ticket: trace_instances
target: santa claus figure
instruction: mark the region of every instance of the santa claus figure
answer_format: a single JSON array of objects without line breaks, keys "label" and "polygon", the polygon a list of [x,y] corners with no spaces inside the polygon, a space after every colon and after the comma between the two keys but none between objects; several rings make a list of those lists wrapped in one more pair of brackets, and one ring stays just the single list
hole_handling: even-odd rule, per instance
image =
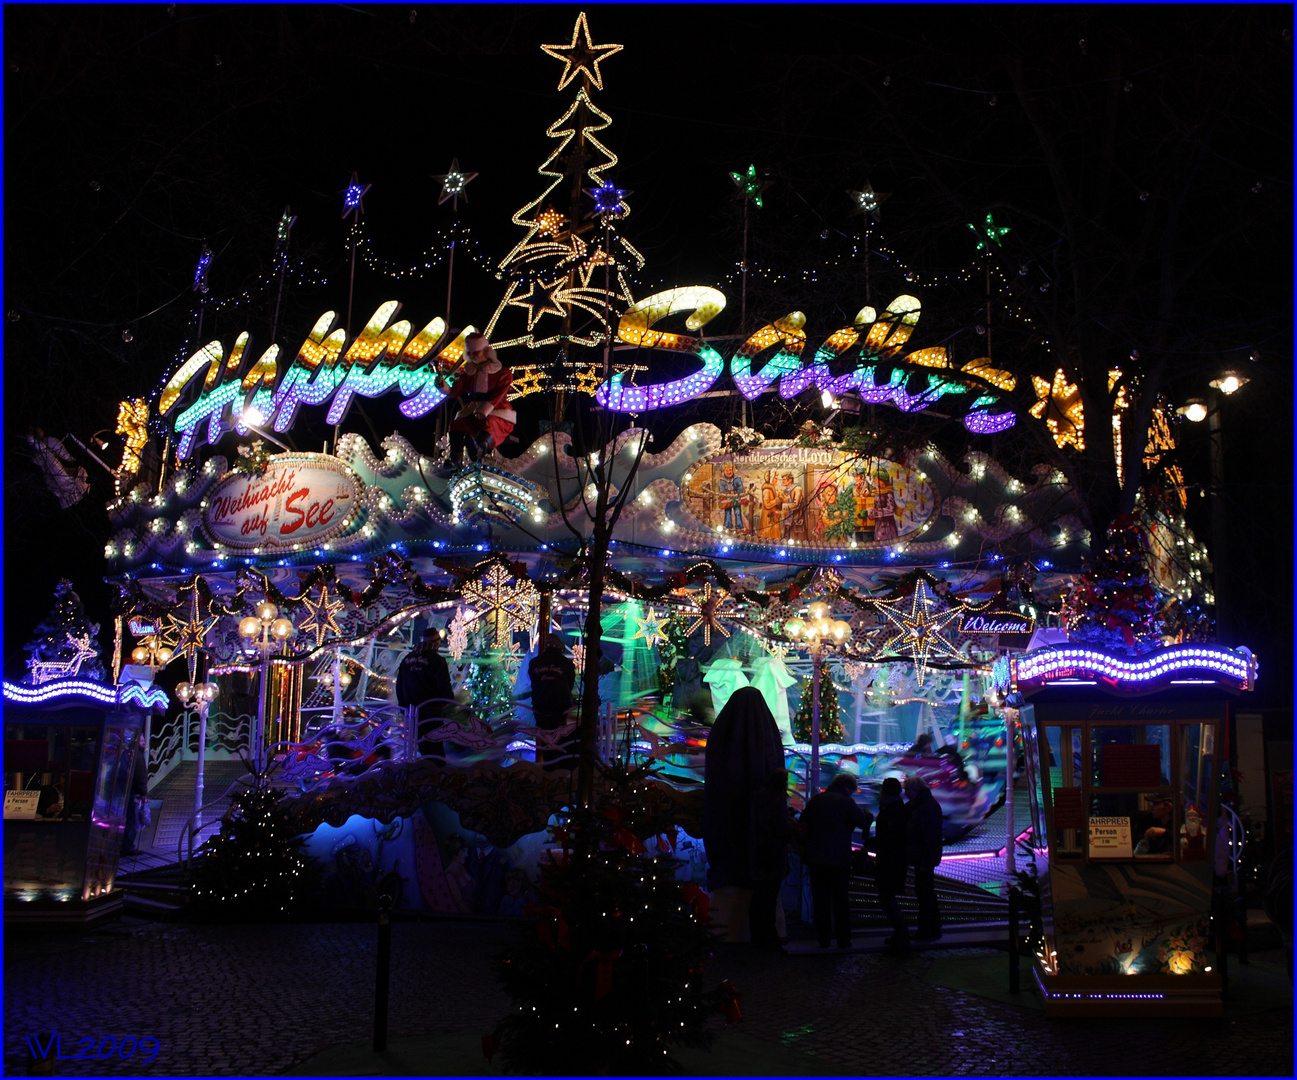
[{"label": "santa claus figure", "polygon": [[474,333],[465,338],[466,357],[458,370],[455,382],[446,389],[447,397],[459,399],[461,407],[449,426],[450,454],[447,464],[452,470],[461,467],[466,446],[471,460],[476,461],[504,441],[516,424],[516,412],[508,406],[508,396],[513,380],[511,370],[500,361],[484,334]]},{"label": "santa claus figure", "polygon": [[1181,825],[1180,834],[1181,856],[1182,860],[1206,860],[1206,836],[1201,813],[1197,807],[1191,804],[1185,809],[1185,822]]}]

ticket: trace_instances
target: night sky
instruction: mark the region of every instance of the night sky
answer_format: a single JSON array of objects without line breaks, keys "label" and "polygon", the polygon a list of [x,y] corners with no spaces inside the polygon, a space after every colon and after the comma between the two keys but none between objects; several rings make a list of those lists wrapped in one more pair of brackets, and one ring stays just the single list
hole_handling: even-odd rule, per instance
[{"label": "night sky", "polygon": [[[1263,657],[1258,701],[1291,702],[1291,13],[1287,8],[592,5],[586,8],[594,41],[625,46],[601,65],[605,88],[590,95],[614,122],[602,137],[621,161],[609,174],[633,208],[621,231],[647,258],[636,295],[679,284],[721,285],[741,255],[742,209],[728,174],[752,164],[774,181],[750,224],[750,259],[798,281],[752,285],[749,302],[763,322],[800,307],[813,337],[843,325],[865,301],[863,272],[831,270],[864,229],[845,193],[867,182],[889,195],[874,237],[892,253],[871,263],[871,302],[914,291],[924,301],[925,342],[972,353],[982,294],[957,274],[975,264],[965,223],[988,213],[1013,229],[999,258],[1021,310],[1058,303],[1068,258],[1087,259],[1101,298],[1072,320],[1080,346],[1155,365],[1172,406],[1200,393],[1221,363],[1246,366],[1253,382],[1225,405],[1226,489],[1237,638]],[[478,175],[457,208],[482,258],[457,257],[451,322],[485,324],[504,288],[490,270],[522,235],[509,217],[542,190],[537,168],[553,147],[544,130],[565,111],[575,86],[556,90],[561,65],[538,46],[570,42],[578,6],[198,6],[6,7],[5,677],[22,674],[22,646],[61,576],[71,576],[112,650],[103,559],[111,478],[68,439],[93,488],[77,507],[60,511],[25,452],[28,429],[83,438],[115,423],[118,400],[151,392],[198,343],[193,269],[204,242],[214,251],[202,341],[250,330],[257,353],[270,343],[275,226],[287,204],[298,218],[289,252],[303,269],[281,299],[279,344],[292,350],[324,309],[346,310],[349,266],[341,194],[354,170],[365,184],[364,227],[381,262],[408,268],[456,215],[436,198],[452,158]],[[353,326],[390,298],[416,326],[445,311],[445,268],[397,282],[362,265],[356,273]],[[1001,313],[995,346],[1023,385],[1058,366],[1041,326]],[[1206,431],[1183,431],[1193,530],[1210,536]],[[1061,241],[1054,228],[1059,174],[1087,201],[1086,235]],[[354,408],[347,424],[375,442],[399,423],[395,395]],[[1125,257],[1164,234],[1175,238],[1141,268],[1136,290],[1116,288]],[[1032,134],[1040,124],[1059,132],[1057,170],[1042,156]],[[1170,310],[1157,307],[1163,278],[1186,278]],[[731,303],[715,332],[736,329],[739,287],[723,285]],[[300,448],[319,449],[324,433],[305,425],[293,433]],[[1103,120],[1127,112],[1118,140],[1105,141]],[[121,442],[108,431],[107,464],[118,464]],[[540,414],[527,408],[519,429],[529,439]]]}]

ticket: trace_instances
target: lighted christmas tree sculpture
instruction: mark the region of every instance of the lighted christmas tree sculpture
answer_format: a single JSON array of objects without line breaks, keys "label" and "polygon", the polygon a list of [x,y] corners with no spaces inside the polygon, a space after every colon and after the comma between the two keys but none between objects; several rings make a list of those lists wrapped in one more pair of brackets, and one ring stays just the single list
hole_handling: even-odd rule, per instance
[{"label": "lighted christmas tree sculpture", "polygon": [[1135,515],[1123,515],[1114,521],[1104,549],[1091,560],[1069,596],[1063,613],[1070,640],[1118,653],[1139,654],[1161,645],[1160,598],[1150,582],[1147,545]]},{"label": "lighted christmas tree sculpture", "polygon": [[726,985],[708,987],[703,968],[710,954],[711,934],[707,926],[708,897],[697,886],[675,878],[679,861],[668,854],[648,851],[644,840],[670,829],[648,768],[617,764],[607,770],[590,809],[573,815],[566,826],[554,830],[563,847],[542,870],[542,905],[534,909],[535,923],[525,929],[525,939],[497,958],[498,977],[518,1008],[484,1040],[488,1053],[501,1052],[507,1070],[534,1075],[660,1075],[681,1071],[669,1054],[673,1046],[707,1046],[713,1037],[707,1022],[718,1010],[737,1020],[737,994]]},{"label": "lighted christmas tree sculpture", "polygon": [[[633,298],[625,276],[628,269],[642,267],[645,259],[612,228],[611,220],[630,212],[620,192],[609,184],[604,175],[618,160],[598,137],[611,123],[610,117],[595,106],[588,95],[592,84],[602,90],[601,61],[621,49],[620,45],[593,45],[585,13],[579,14],[570,45],[541,46],[544,51],[565,63],[558,89],[579,78],[577,93],[567,110],[545,133],[559,142],[538,171],[547,183],[539,195],[515,213],[512,220],[527,232],[499,264],[507,283],[506,292],[485,330],[497,348],[518,343],[534,348],[563,341],[579,345],[594,345],[606,339],[616,329],[609,325],[609,303],[621,307]],[[501,334],[496,329],[505,313],[513,315],[525,312],[525,326],[512,329],[508,320]],[[617,192],[612,207],[590,202],[589,192]],[[607,237],[596,233],[591,211],[596,212],[609,231]],[[574,323],[575,309],[581,309],[583,329]],[[514,365],[516,375],[528,365]]]},{"label": "lighted christmas tree sculpture", "polygon": [[54,604],[46,618],[36,627],[24,650],[29,656],[27,682],[37,685],[59,678],[80,678],[103,682],[108,680],[96,641],[100,626],[86,618],[82,602],[68,579],[61,579],[54,590]]},{"label": "lighted christmas tree sculpture", "polygon": [[195,915],[217,919],[284,920],[299,914],[319,893],[318,867],[303,851],[304,838],[286,810],[278,805],[284,791],[260,787],[234,795],[232,808],[221,824],[220,833],[205,842],[194,864],[191,892]]},{"label": "lighted christmas tree sculpture", "polygon": [[[820,744],[842,742],[843,732],[839,717],[838,691],[832,680],[830,666],[822,662],[820,681]],[[796,713],[792,719],[792,729],[794,737],[800,743],[810,743],[813,714],[813,680],[809,678],[802,681],[800,698]]]}]

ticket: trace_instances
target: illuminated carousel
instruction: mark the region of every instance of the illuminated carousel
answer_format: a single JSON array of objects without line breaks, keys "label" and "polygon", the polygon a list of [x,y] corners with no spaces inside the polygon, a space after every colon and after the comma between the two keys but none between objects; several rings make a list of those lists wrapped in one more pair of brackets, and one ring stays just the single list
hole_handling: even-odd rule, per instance
[{"label": "illuminated carousel", "polygon": [[[694,840],[709,722],[738,686],[757,685],[780,725],[797,804],[841,770],[860,776],[866,792],[891,772],[924,774],[944,807],[949,841],[976,829],[1002,800],[1018,760],[1009,655],[1037,656],[1067,644],[1061,613],[1090,548],[1078,505],[1062,474],[1046,466],[1015,478],[979,446],[1018,423],[1045,422],[1057,440],[1079,440],[1085,420],[1063,377],[1035,387],[1038,407],[1022,418],[1009,401],[1017,380],[984,355],[957,362],[957,349],[921,344],[919,298],[902,293],[881,309],[864,303],[848,325],[813,327],[796,311],[742,334],[704,334],[728,304],[720,288],[688,285],[636,299],[629,281],[644,259],[617,230],[630,207],[604,174],[617,160],[593,135],[611,122],[591,101],[603,55],[556,48],[573,105],[549,133],[560,142],[539,171],[548,186],[513,217],[526,234],[498,265],[506,291],[481,328],[512,370],[508,413],[546,404],[552,423],[528,445],[494,447],[458,469],[449,465],[443,417],[474,326],[403,319],[400,301],[385,300],[353,335],[326,309],[299,336],[253,348],[249,331],[204,342],[164,376],[155,398],[133,404],[130,425],[165,424],[170,449],[157,485],[126,486],[112,506],[107,573],[120,589],[118,665],[131,628],[146,648],[185,641],[190,691],[203,678],[221,687],[211,706],[197,697],[154,733],[153,762],[162,771],[185,756],[197,711],[206,725],[197,756],[239,759],[284,796],[326,870],[325,888],[334,903],[366,904],[394,879],[407,909],[520,914],[552,813],[573,800],[573,761],[562,753],[577,720],[555,730],[536,725],[527,666],[549,632],[561,634],[583,681],[598,679],[600,758],[654,759],[684,829],[675,845],[701,883],[706,855]],[[1158,589],[1188,599],[1205,556],[1176,515],[1145,513]],[[398,665],[425,631],[439,636],[455,696],[424,710],[395,704]],[[921,418],[962,426],[968,450],[953,460],[931,443],[899,451],[888,438],[889,417]],[[403,427],[374,445],[347,424],[357,398],[397,401]],[[812,394],[825,418],[779,436],[758,434],[764,401],[792,402]],[[672,420],[684,405],[705,409],[710,398],[741,403],[744,423]],[[308,416],[333,429],[320,452],[291,451],[281,443]],[[574,168],[593,210],[560,212]],[[345,205],[359,230],[363,186],[353,180]],[[218,823],[197,813],[185,828],[200,843]],[[473,178],[455,165],[443,180],[452,198]],[[759,185],[735,173],[741,196],[759,199]],[[591,421],[563,429],[564,408]],[[566,151],[578,135],[587,149],[579,160]]]}]

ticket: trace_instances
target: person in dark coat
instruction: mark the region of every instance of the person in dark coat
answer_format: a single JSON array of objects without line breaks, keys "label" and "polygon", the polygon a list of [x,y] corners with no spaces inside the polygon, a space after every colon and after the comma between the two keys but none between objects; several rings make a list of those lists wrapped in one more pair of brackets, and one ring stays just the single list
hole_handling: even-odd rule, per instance
[{"label": "person in dark coat", "polygon": [[821,948],[828,948],[836,930],[836,944],[842,949],[850,946],[849,886],[852,858],[852,835],[859,828],[867,841],[872,815],[858,806],[853,797],[858,785],[854,776],[839,772],[824,791],[814,796],[803,811],[801,822],[804,840],[804,860],[810,875],[814,927]]},{"label": "person in dark coat", "polygon": [[148,795],[148,765],[143,733],[138,738],[130,785],[130,797],[128,801],[122,851],[123,856],[137,853],[139,834],[144,823],[143,819]]},{"label": "person in dark coat", "polygon": [[708,889],[731,886],[750,887],[752,883],[751,850],[751,810],[753,791],[773,771],[784,767],[783,750],[778,726],[760,690],[745,686],[734,692],[712,725],[705,749],[702,830],[708,864]]},{"label": "person in dark coat", "polygon": [[[397,703],[403,707],[417,706],[417,723],[421,728],[424,721],[448,717],[453,704],[453,693],[448,663],[439,651],[439,634],[430,628],[424,632],[421,642],[406,655],[399,666],[396,682]],[[420,753],[444,758],[444,743],[440,740],[424,740],[419,743]]]},{"label": "person in dark coat", "polygon": [[[564,654],[564,644],[561,635],[552,633],[547,636],[544,649],[527,665],[530,679],[534,725],[543,730],[552,731],[564,725],[572,706],[572,695],[576,677],[575,663]],[[561,748],[539,750],[538,760],[547,762],[560,757],[574,756],[578,749],[575,736],[563,741]]]},{"label": "person in dark coat", "polygon": [[787,799],[788,771],[781,768],[771,771],[755,789],[752,797],[750,831],[750,859],[753,894],[750,906],[750,941],[755,948],[774,950],[780,946],[776,920],[776,911],[781,885],[787,873],[787,853],[793,830]]},{"label": "person in dark coat", "polygon": [[880,904],[894,934],[884,942],[890,951],[908,951],[910,944],[909,929],[897,899],[905,890],[908,868],[908,835],[906,807],[902,800],[901,782],[895,777],[887,777],[882,783],[879,807],[874,833],[875,878]]},{"label": "person in dark coat", "polygon": [[907,801],[907,852],[910,863],[914,869],[915,893],[918,905],[916,941],[933,941],[942,937],[941,920],[935,889],[934,872],[942,857],[943,813],[927,784],[921,777],[912,775],[905,778],[904,789]]}]

